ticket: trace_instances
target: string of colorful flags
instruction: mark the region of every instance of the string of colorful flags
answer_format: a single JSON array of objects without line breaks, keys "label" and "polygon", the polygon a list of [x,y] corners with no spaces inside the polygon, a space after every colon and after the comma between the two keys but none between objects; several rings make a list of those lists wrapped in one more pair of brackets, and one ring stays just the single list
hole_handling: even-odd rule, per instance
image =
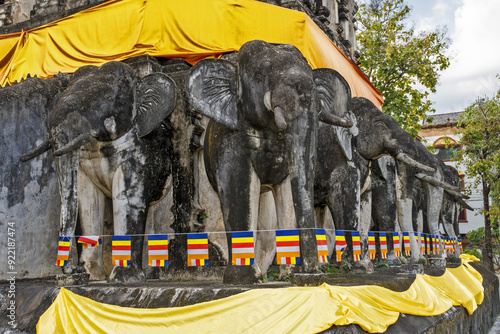
[{"label": "string of colorful flags", "polygon": [[[375,260],[377,252],[377,238],[381,257],[386,260],[388,255],[387,236],[392,234],[394,257],[400,257],[402,252],[407,256],[411,256],[410,237],[412,233],[415,239],[420,246],[420,255],[439,255],[442,249],[443,254],[454,254],[457,244],[462,254],[462,240],[440,235],[436,235],[414,232],[402,232],[403,248],[400,243],[400,232],[369,232],[368,234],[368,252],[370,260]],[[291,229],[289,230],[275,230],[276,254],[277,264],[300,264],[300,242],[299,229]],[[246,231],[244,232],[231,232],[231,264],[237,266],[254,265],[255,251],[254,233],[263,231]],[[209,262],[208,241],[208,233],[187,233],[187,266],[207,266]],[[148,266],[153,267],[168,267],[169,253],[168,246],[169,234],[149,234],[147,242],[148,252]],[[61,236],[59,240],[56,266],[66,266],[68,262],[72,238],[78,238],[78,242],[86,249],[102,245],[102,236],[81,236],[77,237]],[[360,232],[335,230],[334,234],[336,261],[340,262],[347,247],[346,232],[351,232],[352,253],[353,261],[362,261],[361,239]],[[112,235],[112,261],[115,266],[131,266],[131,235]],[[327,229],[315,229],[318,258],[320,263],[330,263],[326,233]]]}]

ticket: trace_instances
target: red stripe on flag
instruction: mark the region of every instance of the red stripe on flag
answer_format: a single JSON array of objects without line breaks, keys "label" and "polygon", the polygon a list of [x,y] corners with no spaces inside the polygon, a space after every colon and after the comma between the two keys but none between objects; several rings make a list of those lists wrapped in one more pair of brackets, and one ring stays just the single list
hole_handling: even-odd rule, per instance
[{"label": "red stripe on flag", "polygon": [[300,242],[298,241],[278,241],[276,244],[277,247],[281,247],[296,246],[300,246]]},{"label": "red stripe on flag", "polygon": [[149,245],[148,248],[150,250],[166,250],[168,249],[168,245]]},{"label": "red stripe on flag", "polygon": [[317,240],[317,245],[327,245],[327,241],[325,240]]},{"label": "red stripe on flag", "polygon": [[254,247],[254,243],[253,242],[249,243],[234,243],[233,241],[232,246],[234,248],[249,248]]},{"label": "red stripe on flag", "polygon": [[68,246],[59,246],[58,249],[60,251],[69,251],[70,247]]},{"label": "red stripe on flag", "polygon": [[188,244],[187,248],[190,249],[208,249],[208,244]]},{"label": "red stripe on flag", "polygon": [[120,246],[122,245],[118,246],[114,245],[112,246],[112,250],[131,250],[131,246]]}]

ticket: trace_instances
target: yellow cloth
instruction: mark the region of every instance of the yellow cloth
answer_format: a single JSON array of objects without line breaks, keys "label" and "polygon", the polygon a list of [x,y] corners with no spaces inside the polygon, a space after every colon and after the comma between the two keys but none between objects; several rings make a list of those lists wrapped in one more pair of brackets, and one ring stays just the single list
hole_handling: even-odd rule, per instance
[{"label": "yellow cloth", "polygon": [[44,78],[53,76],[59,72],[72,73],[83,65],[99,65],[112,60],[120,61],[132,57],[146,54],[157,57],[180,58],[192,63],[207,57],[217,57],[224,53],[237,50],[248,40],[261,39],[268,42],[293,44],[304,54],[313,68],[329,67],[338,71],[348,82],[354,96],[363,96],[371,100],[379,107],[384,103],[382,97],[365,76],[327,37],[307,15],[303,13],[251,0],[111,0],[105,3],[47,25],[24,32],[0,36],[0,85],[17,82],[29,74]]},{"label": "yellow cloth", "polygon": [[463,305],[471,315],[484,298],[483,286],[476,274],[480,274],[465,263],[458,268],[447,269],[444,275],[439,277],[424,275],[418,275],[409,289],[403,292],[397,292],[376,286],[361,286],[349,287],[331,286],[326,283],[318,287],[298,287],[278,289],[255,289],[223,299],[182,307],[147,309],[128,308],[99,303],[73,293],[63,288],[49,309],[41,316],[37,325],[37,333],[132,333],[136,334],[177,333],[316,333],[335,325],[357,324],[370,333],[384,332],[388,326],[396,322],[400,313],[424,316],[435,316],[443,313],[453,306]]}]

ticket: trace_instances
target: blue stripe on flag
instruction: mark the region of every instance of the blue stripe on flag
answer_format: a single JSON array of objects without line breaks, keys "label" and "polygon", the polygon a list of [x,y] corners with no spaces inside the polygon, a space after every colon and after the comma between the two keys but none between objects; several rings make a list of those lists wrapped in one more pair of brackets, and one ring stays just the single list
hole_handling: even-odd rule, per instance
[{"label": "blue stripe on flag", "polygon": [[188,239],[206,239],[208,238],[208,234],[206,233],[189,233],[188,235]]},{"label": "blue stripe on flag", "polygon": [[326,235],[326,233],[324,229],[315,229],[316,236],[317,235]]},{"label": "blue stripe on flag", "polygon": [[298,236],[299,234],[299,230],[295,229],[291,230],[276,230],[276,236]]},{"label": "blue stripe on flag", "polygon": [[160,235],[148,235],[148,240],[168,240],[168,236],[167,234],[164,234]]},{"label": "blue stripe on flag", "polygon": [[123,235],[114,235],[113,237],[112,235],[112,240],[119,241],[129,241],[131,240],[131,236]]},{"label": "blue stripe on flag", "polygon": [[232,238],[249,238],[253,237],[253,231],[246,231],[244,232],[232,232],[231,234]]}]

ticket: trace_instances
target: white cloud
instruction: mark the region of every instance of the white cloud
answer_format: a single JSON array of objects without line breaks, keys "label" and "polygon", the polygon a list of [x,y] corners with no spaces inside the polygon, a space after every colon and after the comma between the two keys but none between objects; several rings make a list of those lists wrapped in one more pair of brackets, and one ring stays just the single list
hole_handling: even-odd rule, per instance
[{"label": "white cloud", "polygon": [[500,39],[498,35],[500,31],[500,21],[497,14],[500,13],[500,0],[483,0],[479,2],[475,0],[462,0],[460,5],[454,12],[454,29],[450,51],[455,55],[449,68],[442,74],[437,92],[431,98],[435,103],[437,113],[459,111],[464,109],[479,97],[492,96],[499,88],[500,81],[495,78],[496,73],[500,73]]}]

